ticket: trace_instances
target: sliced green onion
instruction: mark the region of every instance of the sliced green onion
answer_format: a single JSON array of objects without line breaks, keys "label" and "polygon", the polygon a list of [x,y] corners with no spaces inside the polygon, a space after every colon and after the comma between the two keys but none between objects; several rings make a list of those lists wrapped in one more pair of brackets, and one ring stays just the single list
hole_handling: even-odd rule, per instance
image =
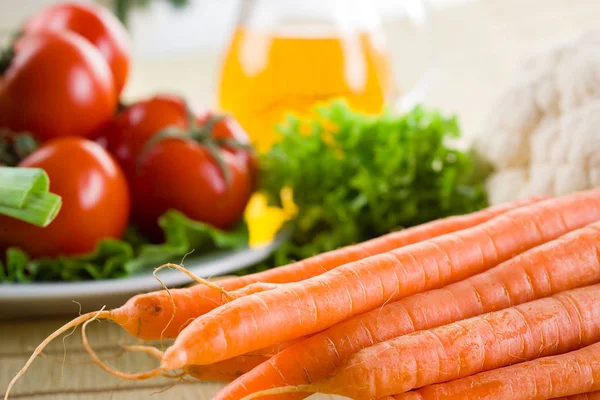
[{"label": "sliced green onion", "polygon": [[31,168],[0,167],[0,213],[38,226],[44,227],[51,223],[58,213],[62,204],[62,200],[60,196],[49,192],[49,177],[43,169]]}]

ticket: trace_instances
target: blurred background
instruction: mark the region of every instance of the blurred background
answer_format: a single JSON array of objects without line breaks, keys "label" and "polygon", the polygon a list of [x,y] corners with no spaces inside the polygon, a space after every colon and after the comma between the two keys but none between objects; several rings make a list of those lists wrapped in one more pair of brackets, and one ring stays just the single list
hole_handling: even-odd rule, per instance
[{"label": "blurred background", "polygon": [[[571,40],[596,26],[598,13],[591,12],[598,0],[429,0],[432,16],[433,32],[439,66],[435,82],[426,96],[425,103],[459,114],[466,136],[473,136],[480,130],[490,104],[510,79],[510,75],[519,62],[535,53]],[[124,94],[125,99],[149,95],[161,91],[179,93],[209,105],[215,105],[220,62],[235,25],[239,7],[244,0],[156,0],[144,1],[128,0],[127,22],[133,41],[134,56],[132,73]],[[388,0],[373,0],[382,15],[396,81],[399,88],[411,88],[426,64],[427,51],[422,31],[406,18],[406,8],[412,1]],[[6,36],[28,16],[45,5],[58,2],[54,0],[1,0],[0,5],[0,34]],[[99,2],[115,10],[119,9],[115,0],[101,0]]]}]

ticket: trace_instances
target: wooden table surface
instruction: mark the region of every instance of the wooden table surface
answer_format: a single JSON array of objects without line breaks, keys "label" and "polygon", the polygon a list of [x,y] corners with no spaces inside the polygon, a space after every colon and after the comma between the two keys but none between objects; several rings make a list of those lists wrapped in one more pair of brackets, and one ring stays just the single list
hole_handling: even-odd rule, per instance
[{"label": "wooden table surface", "polygon": [[[491,101],[510,77],[510,72],[524,56],[577,36],[587,30],[597,28],[597,17],[600,13],[600,0],[484,0],[479,2],[436,12],[433,17],[440,57],[440,72],[438,80],[427,98],[428,103],[458,112],[469,134],[485,130],[484,116]],[[38,359],[26,375],[22,377],[12,392],[11,399],[65,399],[69,400],[130,399],[209,399],[222,385],[215,383],[178,383],[162,379],[138,382],[121,381],[109,375],[90,363],[80,344],[80,336],[78,331],[63,341],[58,340],[50,345],[43,358]],[[33,349],[51,332],[64,323],[66,319],[33,319],[25,321],[0,321],[0,393],[3,393],[9,381],[22,366]],[[158,62],[151,65],[137,65],[139,78],[134,78],[128,93],[133,96],[147,90],[148,85],[162,86],[161,75],[165,68],[180,69],[176,75],[180,79],[173,85],[183,93],[193,89],[196,93],[210,90],[211,84],[197,80],[199,75],[195,69]],[[133,343],[132,339],[111,322],[99,322],[91,325],[90,340],[101,356],[109,358],[117,353],[122,342]],[[110,362],[123,371],[136,371],[150,368],[156,363],[147,356],[128,354]],[[194,77],[188,72],[189,82],[185,74],[188,69],[196,72]],[[64,348],[67,349],[67,362],[63,363]],[[400,24],[390,29],[403,30]],[[216,65],[212,60],[207,68]],[[329,396],[317,396],[323,399]]]}]

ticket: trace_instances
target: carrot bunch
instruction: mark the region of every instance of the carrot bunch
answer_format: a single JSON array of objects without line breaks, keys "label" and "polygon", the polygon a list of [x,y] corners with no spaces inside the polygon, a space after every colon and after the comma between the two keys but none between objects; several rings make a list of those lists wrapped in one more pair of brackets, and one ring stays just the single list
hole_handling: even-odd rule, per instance
[{"label": "carrot bunch", "polygon": [[534,198],[490,208],[472,214],[438,220],[261,273],[213,282],[196,279],[202,284],[186,289],[165,290],[137,296],[118,309],[84,314],[53,333],[39,347],[5,392],[8,399],[10,388],[49,341],[73,327],[97,318],[110,319],[140,339],[175,338],[174,343],[163,352],[146,346],[133,346],[131,350],[148,352],[160,359],[160,368],[137,374],[126,374],[111,370],[95,354],[83,336],[91,357],[107,371],[127,379],[143,379],[159,375],[179,377],[186,374],[200,379],[230,381],[214,398],[221,400],[248,399],[266,396],[299,400],[315,392],[338,394],[357,399],[548,399],[552,398],[599,399],[600,380],[600,188],[553,199]]}]

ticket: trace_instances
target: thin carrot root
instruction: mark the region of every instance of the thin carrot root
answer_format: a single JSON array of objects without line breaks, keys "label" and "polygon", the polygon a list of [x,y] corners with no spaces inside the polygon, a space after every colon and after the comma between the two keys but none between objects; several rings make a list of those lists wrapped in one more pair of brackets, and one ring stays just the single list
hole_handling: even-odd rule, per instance
[{"label": "thin carrot root", "polygon": [[[123,345],[123,349],[128,351],[141,352],[153,356],[161,361],[164,353],[160,350],[152,346],[140,345]],[[186,366],[185,373],[176,375],[175,376],[171,375],[165,376],[168,378],[178,379],[178,382],[184,381],[185,382],[193,382],[191,383],[199,382],[195,379],[187,379],[187,377],[190,373],[189,369]],[[161,393],[161,391],[156,393]]]},{"label": "thin carrot root", "polygon": [[41,353],[50,342],[62,334],[70,329],[75,328],[81,324],[93,319],[111,319],[111,312],[103,309],[102,310],[84,314],[74,319],[55,331],[44,340],[34,351],[24,366],[10,382],[5,393],[4,400],[7,400],[10,392],[16,382],[29,368],[31,364]]},{"label": "thin carrot root", "polygon": [[[99,358],[90,345],[87,336],[86,330],[88,324],[96,320],[96,316],[87,320],[83,323],[81,332],[83,345],[93,362],[103,369],[105,371],[112,375],[125,380],[143,380],[159,376],[170,377],[170,378],[177,377],[178,375],[169,374],[167,371],[160,368],[156,368],[146,372],[138,373],[125,373],[114,369],[106,364]],[[162,353],[160,350],[156,349],[160,353],[162,358]],[[149,350],[145,350],[145,352],[149,352]],[[142,351],[138,349],[137,351]]]},{"label": "thin carrot root", "polygon": [[[94,364],[94,362],[90,360],[85,360],[73,361],[65,360],[64,357],[59,357],[48,354],[42,352],[39,355],[39,357],[54,363],[58,363],[70,366],[81,365],[85,365]],[[112,360],[120,358],[125,352],[125,350],[123,347],[114,353],[106,356],[103,360]]]},{"label": "thin carrot root", "polygon": [[162,269],[171,268],[179,270],[198,283],[221,292],[224,298],[228,302],[234,300],[238,297],[230,293],[217,284],[205,279],[199,277],[184,267],[180,265],[171,263],[167,263],[156,268],[153,273],[154,277],[157,279],[156,273]]},{"label": "thin carrot root", "polygon": [[124,348],[122,349],[129,351],[146,353],[147,354],[153,356],[159,360],[161,360],[163,356],[164,352],[152,346],[140,345],[125,345],[121,347]]}]

